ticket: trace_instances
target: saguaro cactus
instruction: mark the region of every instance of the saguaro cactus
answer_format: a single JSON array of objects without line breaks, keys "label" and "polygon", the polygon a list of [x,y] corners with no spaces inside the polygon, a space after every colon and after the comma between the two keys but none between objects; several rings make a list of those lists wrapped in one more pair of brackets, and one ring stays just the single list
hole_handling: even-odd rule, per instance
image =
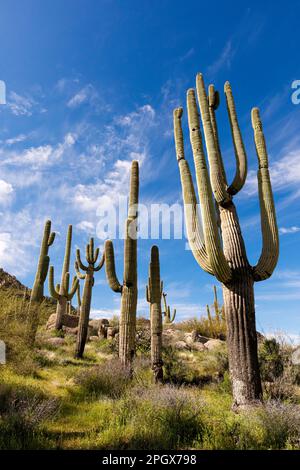
[{"label": "saguaro cactus", "polygon": [[[86,258],[88,265],[86,266],[82,263],[79,249],[77,249],[75,267],[77,275],[79,279],[84,279],[84,286],[80,310],[80,314],[76,346],[75,355],[76,358],[82,358],[83,356],[84,350],[88,332],[88,327],[92,295],[92,289],[94,285],[94,273],[100,270],[103,266],[105,258],[104,253],[98,265],[95,267],[99,254],[99,247],[94,251],[94,240],[92,237],[89,243],[86,247]],[[79,268],[85,272],[85,275],[80,272]]]},{"label": "saguaro cactus", "polygon": [[56,318],[55,328],[59,331],[62,327],[63,323],[63,315],[66,314],[67,308],[67,304],[73,297],[75,293],[79,283],[78,279],[74,276],[72,287],[69,293],[69,276],[70,258],[72,238],[72,225],[69,225],[66,240],[66,244],[65,251],[64,260],[61,277],[61,284],[58,284],[56,289],[54,286],[54,270],[53,266],[50,267],[49,280],[49,291],[51,296],[55,299],[57,299]]},{"label": "saguaro cactus", "polygon": [[[203,146],[198,112],[194,88],[187,91],[188,118],[191,144],[193,152],[200,205],[202,217],[203,231],[198,216],[196,196],[188,163],[185,159],[183,136],[181,121],[183,110],[177,107],[174,112],[174,128],[176,152],[180,172],[189,242],[194,256],[200,266],[209,273],[214,275],[222,283],[227,330],[227,336],[230,370],[233,389],[234,406],[243,406],[261,400],[262,393],[257,354],[257,339],[255,321],[254,294],[253,286],[255,281],[261,281],[270,277],[277,263],[279,252],[279,242],[275,211],[268,167],[267,151],[258,109],[252,109],[252,123],[259,166],[258,179],[263,245],[261,255],[257,264],[253,267],[249,264],[236,210],[233,201],[233,196],[241,190],[245,182],[247,174],[247,157],[238,123],[236,111],[230,84],[226,82],[224,87],[236,159],[236,172],[232,183],[228,185],[220,149],[215,112],[219,103],[219,95],[211,84],[207,96],[202,75],[198,73],[196,81],[197,92],[209,164],[210,174],[209,178]],[[218,224],[219,219],[221,239]]]},{"label": "saguaro cactus", "polygon": [[167,303],[166,296],[167,298],[167,293],[163,292],[162,291],[162,295],[164,304],[164,309],[163,313],[164,317],[164,323],[167,324],[173,323],[175,319],[176,315],[176,309],[173,310],[173,314],[171,316],[171,312],[170,307]]},{"label": "saguaro cactus", "polygon": [[109,285],[114,292],[121,293],[121,309],[119,327],[119,358],[124,365],[130,364],[134,356],[135,352],[136,319],[137,297],[137,212],[139,185],[139,167],[137,161],[133,161],[131,168],[130,189],[128,215],[125,226],[124,257],[124,264],[123,285],[120,284],[116,274],[113,244],[111,240],[107,240],[105,244],[106,272],[107,278]]},{"label": "saguaro cactus", "polygon": [[146,299],[150,304],[150,314],[151,336],[151,357],[152,369],[154,374],[155,382],[161,382],[163,379],[162,345],[162,313],[161,308],[162,286],[160,279],[159,251],[157,246],[152,246],[151,251],[151,260],[149,266],[149,277],[148,284],[146,287]]},{"label": "saguaro cactus", "polygon": [[47,220],[44,227],[44,231],[43,236],[37,269],[35,279],[33,287],[31,291],[29,311],[26,333],[28,343],[32,346],[34,345],[37,328],[38,326],[38,319],[39,307],[44,297],[44,285],[48,272],[49,265],[50,259],[48,255],[49,247],[53,244],[55,237],[55,232],[51,232],[51,221]]}]

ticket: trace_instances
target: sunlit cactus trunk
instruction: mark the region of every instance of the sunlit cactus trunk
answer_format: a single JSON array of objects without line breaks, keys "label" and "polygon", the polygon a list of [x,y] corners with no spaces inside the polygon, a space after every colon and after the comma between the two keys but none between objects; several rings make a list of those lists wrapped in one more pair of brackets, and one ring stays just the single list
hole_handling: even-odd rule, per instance
[{"label": "sunlit cactus trunk", "polygon": [[149,277],[148,284],[146,287],[146,299],[150,304],[150,318],[151,340],[151,363],[155,382],[162,382],[163,378],[162,344],[162,313],[161,308],[162,286],[160,279],[159,251],[157,246],[153,246],[151,249],[151,259],[149,267]]},{"label": "sunlit cactus trunk", "polygon": [[269,173],[267,152],[258,109],[252,109],[252,123],[259,166],[258,173],[258,182],[261,213],[261,225],[263,241],[262,253],[256,266],[250,266],[248,261],[237,214],[232,197],[241,190],[245,182],[247,174],[247,159],[238,122],[230,84],[227,81],[224,88],[236,159],[236,172],[232,183],[228,185],[220,149],[215,112],[219,103],[219,95],[211,84],[207,96],[202,75],[198,73],[196,83],[197,93],[209,164],[210,175],[208,171],[202,141],[198,109],[194,89],[189,89],[187,95],[187,102],[190,137],[195,166],[199,200],[201,208],[202,221],[200,221],[196,195],[188,163],[185,159],[181,120],[183,111],[181,107],[174,111],[174,128],[176,152],[180,172],[189,242],[194,256],[200,266],[207,272],[214,275],[223,285],[224,308],[227,325],[227,340],[229,356],[229,364],[233,390],[234,406],[241,407],[260,402],[262,398],[262,389],[258,363],[253,286],[255,281],[260,281],[269,278],[277,265],[279,250],[279,242],[275,211]]},{"label": "sunlit cactus trunk", "polygon": [[[76,254],[75,270],[79,279],[84,279],[84,285],[80,309],[80,313],[75,352],[75,358],[79,359],[83,357],[84,350],[88,335],[88,330],[90,313],[92,296],[92,291],[94,284],[94,273],[100,270],[103,266],[105,258],[104,253],[97,266],[95,266],[99,255],[99,247],[94,251],[94,240],[92,237],[89,243],[86,247],[86,259],[88,264],[86,266],[82,263],[79,249],[77,249]],[[82,274],[79,269],[83,270],[86,274]]]},{"label": "sunlit cactus trunk", "polygon": [[[60,288],[59,292],[59,296],[57,300],[56,317],[55,329],[60,330],[63,325],[63,316],[67,311],[67,303],[69,299],[64,294],[64,289],[65,275],[69,272],[70,264],[71,245],[72,241],[72,225],[69,225],[66,239],[66,243],[64,261],[62,271]],[[78,287],[78,281],[77,284]],[[53,297],[56,298],[58,297]]]},{"label": "sunlit cactus trunk", "polygon": [[137,214],[139,183],[139,167],[137,161],[133,161],[131,167],[130,188],[128,214],[125,227],[124,256],[124,265],[123,284],[121,285],[116,275],[113,243],[110,239],[105,243],[106,272],[109,285],[114,292],[121,293],[121,307],[119,325],[119,358],[124,365],[130,365],[135,354],[136,319],[137,297],[138,292],[137,287]]},{"label": "sunlit cactus trunk", "polygon": [[55,233],[51,231],[51,222],[49,219],[45,224],[37,269],[34,284],[31,293],[30,299],[29,312],[27,321],[26,336],[28,344],[32,346],[34,345],[38,324],[38,320],[40,305],[44,297],[44,285],[48,272],[50,259],[48,255],[49,247],[53,244],[55,237]]}]

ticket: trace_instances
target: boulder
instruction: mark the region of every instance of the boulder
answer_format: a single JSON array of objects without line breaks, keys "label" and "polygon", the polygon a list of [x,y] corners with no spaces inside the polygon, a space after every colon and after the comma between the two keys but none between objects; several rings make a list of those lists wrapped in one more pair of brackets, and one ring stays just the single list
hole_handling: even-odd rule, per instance
[{"label": "boulder", "polygon": [[[79,317],[75,315],[64,314],[62,318],[62,322],[63,326],[70,328],[74,328],[78,326],[79,321]],[[51,314],[48,320],[46,325],[46,329],[55,329],[56,315],[56,313],[52,314]]]},{"label": "boulder", "polygon": [[202,351],[206,350],[205,345],[203,343],[199,342],[193,342],[188,345],[190,346],[192,350],[198,351]]},{"label": "boulder", "polygon": [[300,346],[298,346],[294,351],[292,354],[291,359],[292,364],[295,365],[300,365]]},{"label": "boulder", "polygon": [[98,341],[99,341],[99,337],[94,335],[93,335],[89,337],[89,340],[93,342]]},{"label": "boulder", "polygon": [[115,327],[107,327],[107,338],[108,340],[112,340],[115,336],[117,332],[117,328]]},{"label": "boulder", "polygon": [[72,328],[64,326],[63,327],[63,331],[67,334],[73,335],[77,335],[78,331],[78,327]]},{"label": "boulder", "polygon": [[100,329],[102,325],[107,327],[109,325],[109,321],[105,318],[100,318],[98,319],[90,320],[89,323],[89,325],[91,332],[92,335],[98,335],[99,337],[99,329]]},{"label": "boulder", "polygon": [[191,349],[189,345],[184,341],[176,341],[174,345],[175,349],[180,350],[189,350]]},{"label": "boulder", "polygon": [[54,346],[61,346],[61,345],[65,344],[65,339],[63,338],[58,337],[54,337],[52,338],[48,338],[46,341],[46,343]]},{"label": "boulder", "polygon": [[204,345],[205,348],[209,350],[213,350],[218,348],[222,346],[225,343],[221,340],[217,339],[209,339]]}]

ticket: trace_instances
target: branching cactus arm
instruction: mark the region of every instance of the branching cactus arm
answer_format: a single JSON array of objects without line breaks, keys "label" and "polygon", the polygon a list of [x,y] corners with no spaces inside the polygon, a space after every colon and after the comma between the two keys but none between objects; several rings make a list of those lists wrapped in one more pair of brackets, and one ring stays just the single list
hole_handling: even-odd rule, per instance
[{"label": "branching cactus arm", "polygon": [[263,243],[262,252],[259,260],[257,264],[254,268],[254,277],[256,281],[260,281],[269,278],[272,274],[277,264],[279,255],[279,240],[275,209],[270,178],[268,166],[268,159],[267,150],[258,108],[252,109],[252,123],[254,134],[255,143],[259,166],[257,175],[258,179],[259,195],[261,215],[261,224]]},{"label": "branching cactus arm", "polygon": [[247,174],[247,158],[245,149],[243,141],[238,122],[236,110],[230,83],[226,82],[224,87],[225,97],[226,95],[227,109],[229,118],[233,141],[236,160],[236,170],[235,175],[233,181],[227,190],[229,194],[234,195],[238,193],[242,188],[246,180]]}]

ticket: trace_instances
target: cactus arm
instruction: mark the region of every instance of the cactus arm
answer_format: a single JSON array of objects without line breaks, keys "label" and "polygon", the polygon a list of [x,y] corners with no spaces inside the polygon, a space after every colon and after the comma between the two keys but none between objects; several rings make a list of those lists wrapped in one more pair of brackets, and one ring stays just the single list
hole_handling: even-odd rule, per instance
[{"label": "cactus arm", "polygon": [[88,266],[86,266],[82,263],[81,258],[80,251],[78,248],[76,251],[76,261],[80,269],[85,270],[83,271],[87,271],[88,270]]},{"label": "cactus arm", "polygon": [[75,275],[73,278],[72,284],[72,288],[71,286],[70,292],[68,292],[66,296],[68,301],[71,301],[76,292],[77,292],[79,284],[79,280]]},{"label": "cactus arm", "polygon": [[[94,271],[98,271],[103,267],[105,260],[105,252],[104,252],[99,262],[98,267],[97,265],[94,269]],[[96,253],[98,249],[98,253],[99,253],[99,249],[97,247]],[[97,253],[97,257],[95,257],[97,260],[98,255]]]},{"label": "cactus arm", "polygon": [[70,262],[71,249],[72,237],[72,225],[69,225],[66,239],[65,255],[64,258],[62,273],[62,281],[64,276],[69,270]]},{"label": "cactus arm", "polygon": [[176,153],[180,174],[182,189],[184,204],[184,209],[188,239],[193,255],[195,259],[202,269],[211,274],[214,274],[210,266],[205,247],[203,233],[197,207],[197,201],[191,174],[188,163],[185,159],[183,135],[181,121],[183,111],[181,107],[174,110],[174,132]]},{"label": "cactus arm", "polygon": [[217,151],[218,159],[219,164],[225,186],[227,188],[227,181],[226,174],[221,153],[217,125],[215,111],[218,107],[220,102],[219,92],[214,90],[214,85],[210,84],[209,87],[208,99],[209,109],[210,118]]},{"label": "cactus arm", "polygon": [[227,190],[230,195],[234,195],[238,193],[242,188],[246,180],[247,174],[247,158],[245,149],[241,133],[238,122],[236,110],[232,92],[229,82],[226,82],[224,88],[226,98],[227,108],[230,124],[235,153],[236,163],[236,170],[234,178],[231,184]]},{"label": "cactus arm", "polygon": [[88,244],[87,243],[85,253],[87,262],[89,263],[87,264],[92,264],[92,258],[90,256],[90,244]]},{"label": "cactus arm", "polygon": [[98,247],[95,251],[93,258],[93,263],[95,264],[98,258],[99,254],[99,249]]},{"label": "cactus arm", "polygon": [[80,282],[78,282],[76,294],[77,294],[77,302],[79,309],[81,305],[80,287]]},{"label": "cactus arm", "polygon": [[114,292],[122,292],[122,286],[119,282],[116,273],[115,268],[115,264],[114,251],[113,244],[111,240],[107,240],[105,243],[105,258],[106,262],[105,263],[107,280],[110,287]]},{"label": "cactus arm", "polygon": [[160,288],[160,294],[162,297],[163,293],[163,281],[161,281]]},{"label": "cactus arm", "polygon": [[146,300],[149,304],[150,302],[149,288],[147,284],[146,286],[146,290],[145,288],[146,296]]},{"label": "cactus arm", "polygon": [[[187,94],[188,117],[190,133],[190,138],[193,151],[199,197],[201,208],[204,232],[205,246],[212,271],[220,282],[228,282],[231,278],[231,270],[225,257],[221,246],[211,188],[201,139],[199,118],[194,90],[190,89]],[[207,99],[204,99],[208,108]]]},{"label": "cactus arm", "polygon": [[[138,204],[139,184],[139,168],[138,163],[135,159],[132,163],[131,169],[130,182],[129,204],[129,209],[128,216],[131,217],[131,212],[130,208]],[[137,208],[133,207],[134,213],[136,213],[136,209]]]},{"label": "cactus arm", "polygon": [[86,275],[81,273],[79,269],[79,266],[77,261],[75,261],[75,270],[78,278],[83,280],[84,278],[85,280]]},{"label": "cactus arm", "polygon": [[52,297],[57,300],[60,300],[60,297],[59,290],[56,289],[54,285],[54,267],[52,266],[50,266],[48,283],[49,285],[49,292],[51,296]]},{"label": "cactus arm", "polygon": [[48,247],[50,247],[54,242],[56,234],[57,233],[53,232],[49,235],[48,240]]},{"label": "cactus arm", "polygon": [[258,175],[259,196],[261,213],[261,224],[263,243],[261,255],[257,264],[254,268],[254,280],[259,281],[269,278],[276,267],[279,255],[279,240],[275,209],[270,178],[268,166],[268,159],[267,150],[258,108],[252,109],[252,124],[254,132],[255,145],[259,164]]},{"label": "cactus arm", "polygon": [[62,288],[62,292],[64,296],[66,296],[68,292],[69,288],[69,282],[70,276],[69,272],[66,272],[63,279]]},{"label": "cactus arm", "polygon": [[170,322],[173,323],[175,319],[176,315],[176,308],[175,310],[174,308],[172,317],[170,317]]},{"label": "cactus arm", "polygon": [[49,256],[45,256],[43,259],[43,261],[40,266],[40,269],[39,282],[43,284],[45,282],[48,272],[48,271],[50,260]]},{"label": "cactus arm", "polygon": [[[221,205],[228,203],[231,199],[230,195],[227,193],[226,186],[222,169],[222,165],[220,165],[220,156],[214,136],[213,128],[210,117],[209,106],[202,74],[198,74],[196,80],[196,85],[198,98],[206,145],[210,169],[210,173],[211,183],[215,199]],[[197,113],[197,119],[192,119],[196,127],[192,128],[191,137],[194,137],[195,144],[200,146],[199,152],[203,152],[200,134],[200,128],[198,116],[198,110]]]}]

